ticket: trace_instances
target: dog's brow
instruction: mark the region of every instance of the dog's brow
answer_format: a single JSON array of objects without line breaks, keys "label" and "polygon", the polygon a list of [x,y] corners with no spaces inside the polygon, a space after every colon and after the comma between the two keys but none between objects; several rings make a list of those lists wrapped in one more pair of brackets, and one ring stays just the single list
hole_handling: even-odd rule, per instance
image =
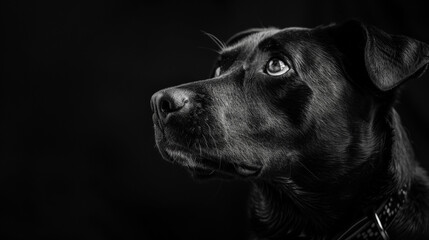
[{"label": "dog's brow", "polygon": [[282,49],[282,46],[278,40],[273,38],[268,38],[262,41],[258,44],[257,48],[262,51],[273,51]]},{"label": "dog's brow", "polygon": [[236,49],[231,49],[233,50],[227,50],[220,53],[219,58],[220,60],[225,59],[235,59],[239,53],[240,52]]}]

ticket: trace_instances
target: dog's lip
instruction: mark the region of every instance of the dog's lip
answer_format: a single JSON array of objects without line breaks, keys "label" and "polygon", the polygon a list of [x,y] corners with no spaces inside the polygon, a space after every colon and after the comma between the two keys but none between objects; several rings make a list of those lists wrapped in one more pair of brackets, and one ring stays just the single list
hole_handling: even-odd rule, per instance
[{"label": "dog's lip", "polygon": [[[175,146],[174,150],[168,147],[163,150],[176,162],[187,167],[188,169],[192,171],[194,176],[201,177],[222,176],[220,177],[234,176],[238,176],[246,178],[249,177],[257,177],[261,172],[263,167],[259,165],[251,163],[238,163],[229,161],[221,160],[214,160],[209,157],[205,156],[203,157],[198,154],[194,154],[187,149],[183,149],[179,147]],[[173,154],[176,157],[172,157]]]},{"label": "dog's lip", "polygon": [[207,179],[219,177],[220,178],[228,178],[226,179],[232,178],[232,175],[226,174],[218,171],[205,168],[194,167],[196,168],[191,168],[189,169],[191,174],[194,178],[201,179]]},{"label": "dog's lip", "polygon": [[158,114],[153,113],[152,115],[152,119],[154,126],[161,130],[163,130],[162,124],[161,124],[159,119],[157,115]]},{"label": "dog's lip", "polygon": [[236,169],[239,174],[243,176],[255,176],[259,174],[262,168],[263,167],[257,166],[246,165],[248,164],[244,165],[240,165],[236,166]]},{"label": "dog's lip", "polygon": [[224,174],[231,175],[238,175],[242,177],[253,177],[258,176],[261,171],[262,167],[247,164],[225,163],[224,161],[223,165],[226,167],[220,167],[216,169],[211,167],[206,167],[206,165],[202,165],[205,167],[195,167],[194,170],[201,174],[211,175],[215,175],[219,173]]},{"label": "dog's lip", "polygon": [[258,176],[261,171],[261,167],[256,168],[252,166],[242,165],[238,166],[235,166],[235,171],[232,171],[224,169],[216,169],[201,167],[197,167],[189,168],[192,172],[194,177],[201,178],[221,177],[224,178],[232,178],[237,175],[244,178],[253,177],[254,177]]}]

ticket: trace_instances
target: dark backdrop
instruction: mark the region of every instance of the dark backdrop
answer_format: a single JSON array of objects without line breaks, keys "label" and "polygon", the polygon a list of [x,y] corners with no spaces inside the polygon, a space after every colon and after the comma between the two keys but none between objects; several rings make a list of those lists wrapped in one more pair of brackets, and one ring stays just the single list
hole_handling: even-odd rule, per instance
[{"label": "dark backdrop", "polygon": [[[1,1],[2,35],[1,91],[2,95],[0,177],[0,239],[243,239],[246,230],[245,209],[247,186],[246,182],[231,182],[215,181],[195,183],[185,170],[161,160],[155,147],[149,102],[151,95],[161,88],[206,78],[216,56],[209,48],[217,48],[201,31],[207,31],[225,40],[234,33],[251,27],[272,26],[282,27],[295,26],[311,27],[356,17],[390,32],[408,35],[429,43],[429,15],[425,6],[415,1],[343,1],[287,1],[250,3],[243,0],[225,1],[155,1],[61,1],[43,2]],[[425,166],[429,166],[429,116],[428,103],[429,73],[420,79],[406,85],[398,107],[413,141],[417,156]]]}]

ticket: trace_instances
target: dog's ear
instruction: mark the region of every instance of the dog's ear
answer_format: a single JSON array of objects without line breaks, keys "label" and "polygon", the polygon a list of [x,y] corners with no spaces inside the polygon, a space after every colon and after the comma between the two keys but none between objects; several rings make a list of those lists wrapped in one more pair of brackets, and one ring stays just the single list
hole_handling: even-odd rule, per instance
[{"label": "dog's ear", "polygon": [[265,29],[259,28],[252,28],[247,30],[246,30],[237,33],[227,40],[226,45],[229,46],[230,46],[238,42],[246,37],[259,32],[263,31]]},{"label": "dog's ear", "polygon": [[408,79],[420,77],[426,70],[429,60],[429,46],[422,42],[405,36],[393,35],[387,33],[373,26],[367,25],[355,20],[336,25],[331,25],[326,28],[333,39],[335,45],[340,51],[345,58],[344,64],[347,72],[351,76],[353,80],[364,78],[370,79],[370,83],[378,90],[383,92],[391,90],[403,83]]}]

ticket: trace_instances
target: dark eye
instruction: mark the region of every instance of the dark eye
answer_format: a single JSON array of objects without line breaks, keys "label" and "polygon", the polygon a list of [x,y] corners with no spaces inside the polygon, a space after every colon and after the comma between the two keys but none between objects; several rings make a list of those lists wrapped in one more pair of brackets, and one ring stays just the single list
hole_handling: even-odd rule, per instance
[{"label": "dark eye", "polygon": [[269,60],[266,66],[266,73],[272,76],[279,76],[289,71],[290,69],[290,68],[286,63],[279,59],[275,58]]},{"label": "dark eye", "polygon": [[214,77],[218,77],[219,76],[221,72],[221,68],[219,67],[218,66],[215,70]]}]

